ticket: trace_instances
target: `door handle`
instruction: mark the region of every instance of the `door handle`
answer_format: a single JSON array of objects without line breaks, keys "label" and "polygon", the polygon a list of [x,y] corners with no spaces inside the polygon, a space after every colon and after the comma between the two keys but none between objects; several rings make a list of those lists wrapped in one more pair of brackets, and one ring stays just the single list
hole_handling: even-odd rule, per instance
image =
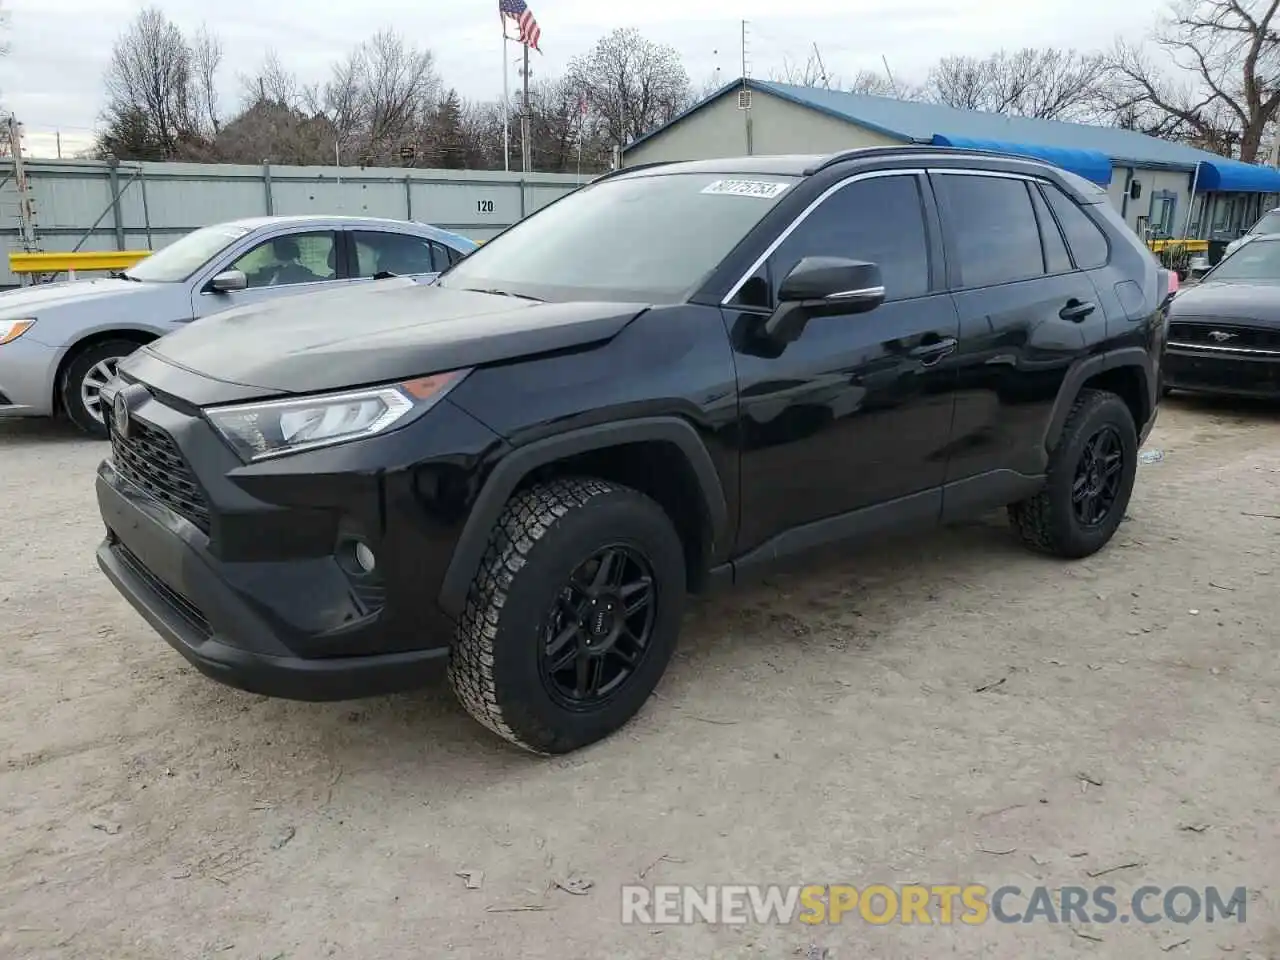
[{"label": "door handle", "polygon": [[955,351],[958,342],[956,338],[950,337],[924,343],[910,350],[911,357],[921,360],[923,366],[930,366],[937,363],[946,356]]},{"label": "door handle", "polygon": [[1072,297],[1059,312],[1059,316],[1063,319],[1075,322],[1081,322],[1095,311],[1096,305],[1092,302],[1078,300]]}]

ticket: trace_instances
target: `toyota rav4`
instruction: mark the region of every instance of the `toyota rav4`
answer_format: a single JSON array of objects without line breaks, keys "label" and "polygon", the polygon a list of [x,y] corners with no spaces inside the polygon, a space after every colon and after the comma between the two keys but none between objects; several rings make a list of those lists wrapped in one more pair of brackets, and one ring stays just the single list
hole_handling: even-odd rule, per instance
[{"label": "toyota rav4", "polygon": [[929,147],[855,150],[830,157],[760,157],[653,165],[610,173],[503,232],[427,287],[399,279],[236,309],[164,337],[127,358],[104,394],[112,451],[97,473],[97,496],[108,533],[96,556],[106,575],[168,643],[207,676],[253,692],[306,700],[344,699],[415,688],[442,667],[466,709],[490,730],[533,752],[563,753],[600,739],[629,721],[655,688],[673,652],[686,595],[738,580],[815,547],[880,538],[1006,506],[1015,533],[1034,549],[1078,559],[1104,547],[1123,516],[1134,483],[1138,449],[1155,419],[1170,279],[1093,184],[1031,158]]}]

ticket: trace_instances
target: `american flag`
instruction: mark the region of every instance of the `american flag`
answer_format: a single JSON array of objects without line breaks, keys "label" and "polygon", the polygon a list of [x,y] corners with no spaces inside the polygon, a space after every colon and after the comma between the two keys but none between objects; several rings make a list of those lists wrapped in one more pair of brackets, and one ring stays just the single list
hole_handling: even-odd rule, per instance
[{"label": "american flag", "polygon": [[540,52],[539,43],[541,31],[533,15],[524,0],[499,0],[500,16],[503,22],[504,36],[506,36],[506,19],[515,20],[519,30],[518,40],[527,46]]}]

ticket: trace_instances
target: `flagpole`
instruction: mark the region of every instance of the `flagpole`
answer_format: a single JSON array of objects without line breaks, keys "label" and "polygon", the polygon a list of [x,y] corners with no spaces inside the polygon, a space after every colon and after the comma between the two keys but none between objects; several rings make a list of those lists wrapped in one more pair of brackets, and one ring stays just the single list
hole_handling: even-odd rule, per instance
[{"label": "flagpole", "polygon": [[510,142],[509,107],[510,103],[509,82],[509,65],[508,40],[506,26],[504,18],[503,23],[503,130],[504,165],[504,171],[510,171]]},{"label": "flagpole", "polygon": [[529,47],[527,42],[522,43],[523,51],[523,69],[524,73],[523,106],[521,119],[523,166],[523,172],[527,173],[531,172],[530,116],[529,89]]}]

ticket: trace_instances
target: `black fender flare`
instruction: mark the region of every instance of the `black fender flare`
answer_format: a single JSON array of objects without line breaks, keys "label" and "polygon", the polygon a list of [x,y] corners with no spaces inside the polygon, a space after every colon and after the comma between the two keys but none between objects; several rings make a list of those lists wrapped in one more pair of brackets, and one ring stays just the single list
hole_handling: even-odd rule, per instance
[{"label": "black fender flare", "polygon": [[[1107,371],[1123,367],[1136,368],[1142,382],[1143,395],[1146,399],[1148,414],[1155,409],[1157,399],[1153,358],[1145,348],[1135,346],[1116,349],[1084,358],[1071,366],[1064,378],[1055,400],[1044,441],[1044,449],[1049,452],[1056,446],[1070,411],[1085,383],[1093,377]],[[1140,432],[1144,425],[1140,423],[1135,425]]]},{"label": "black fender flare", "polygon": [[491,531],[516,488],[532,470],[558,460],[583,453],[631,443],[660,441],[673,443],[685,457],[696,480],[711,535],[710,554],[727,544],[729,513],[723,487],[708,450],[697,431],[689,422],[677,416],[658,416],[590,426],[531,442],[509,452],[494,466],[474,502],[441,583],[439,603],[443,611],[455,620],[462,614],[471,583],[483,559]]}]

